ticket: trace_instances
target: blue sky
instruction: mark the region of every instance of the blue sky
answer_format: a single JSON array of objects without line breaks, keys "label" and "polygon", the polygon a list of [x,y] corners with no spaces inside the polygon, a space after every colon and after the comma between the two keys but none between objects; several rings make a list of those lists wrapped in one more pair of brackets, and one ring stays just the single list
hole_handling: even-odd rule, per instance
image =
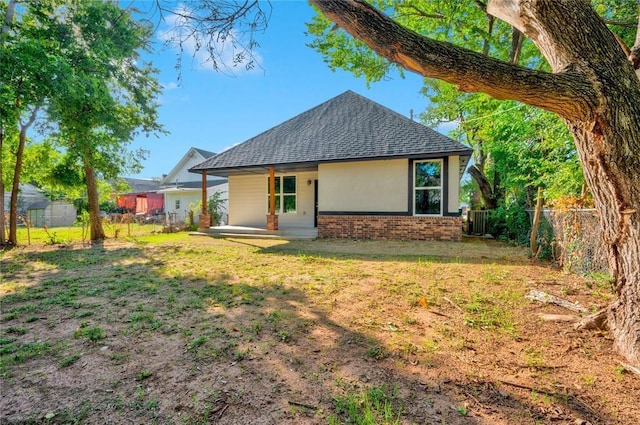
[{"label": "blue sky", "polygon": [[151,152],[144,164],[144,170],[134,177],[145,178],[158,177],[170,171],[191,146],[215,152],[220,152],[348,90],[352,90],[408,117],[411,108],[417,114],[423,112],[428,100],[418,93],[422,85],[422,77],[408,72],[404,79],[399,76],[374,84],[367,88],[364,79],[357,79],[351,73],[330,70],[319,54],[305,45],[312,40],[303,34],[306,30],[305,22],[309,22],[314,13],[307,1],[272,1],[273,11],[266,33],[256,36],[260,45],[258,52],[262,68],[247,72],[242,68],[235,71],[233,75],[215,72],[188,55],[184,55],[181,82],[177,86],[176,53],[170,50],[155,54],[150,58],[161,71],[158,79],[165,88],[161,98],[159,120],[171,134],[137,138],[131,148],[145,148]]}]

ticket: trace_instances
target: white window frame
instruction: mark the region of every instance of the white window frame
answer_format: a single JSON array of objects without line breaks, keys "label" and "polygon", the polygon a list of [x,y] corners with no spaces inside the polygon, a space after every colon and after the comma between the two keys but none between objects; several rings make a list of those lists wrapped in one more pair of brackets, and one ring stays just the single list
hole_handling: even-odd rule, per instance
[{"label": "white window frame", "polygon": [[[417,216],[434,217],[443,216],[443,206],[444,202],[443,195],[444,197],[443,184],[445,179],[444,172],[444,163],[443,159],[423,159],[413,161],[412,179],[413,181],[412,197],[413,215]],[[440,212],[437,214],[420,214],[416,213],[416,190],[440,190]],[[434,162],[440,163],[440,186],[416,186],[416,168],[418,164],[426,162]]]},{"label": "white window frame", "polygon": [[175,199],[175,201],[174,205],[175,209],[173,210],[178,211],[180,210],[181,203],[181,200],[179,199]]},{"label": "white window frame", "polygon": [[[280,180],[280,188],[281,192],[274,195],[280,199],[280,203],[279,208],[276,209],[275,213],[280,215],[281,214],[297,214],[298,206],[298,195],[297,191],[298,183],[299,178],[295,175],[276,175],[275,178]],[[284,177],[295,177],[295,193],[284,193]],[[283,212],[284,202],[284,196],[295,196],[295,210],[291,211]],[[267,183],[267,191],[266,195],[267,201],[267,215],[269,212],[269,176],[266,177]]]}]

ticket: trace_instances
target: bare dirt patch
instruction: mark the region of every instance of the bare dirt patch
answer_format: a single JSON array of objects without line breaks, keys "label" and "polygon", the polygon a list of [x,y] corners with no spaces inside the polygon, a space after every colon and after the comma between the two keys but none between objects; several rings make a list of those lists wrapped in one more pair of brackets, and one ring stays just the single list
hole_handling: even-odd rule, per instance
[{"label": "bare dirt patch", "polygon": [[548,264],[529,262],[525,251],[490,241],[477,240],[459,244],[388,241],[299,241],[217,240],[177,235],[128,243],[110,241],[99,247],[31,247],[2,254],[0,349],[2,353],[0,410],[3,423],[200,423],[305,424],[347,423],[372,417],[372,423],[522,424],[639,424],[640,379],[624,371],[611,351],[611,341],[606,332],[577,332],[567,323],[541,322],[536,313],[566,313],[562,308],[532,302],[523,297],[533,288],[572,300],[593,311],[611,300],[607,280],[566,274]]}]

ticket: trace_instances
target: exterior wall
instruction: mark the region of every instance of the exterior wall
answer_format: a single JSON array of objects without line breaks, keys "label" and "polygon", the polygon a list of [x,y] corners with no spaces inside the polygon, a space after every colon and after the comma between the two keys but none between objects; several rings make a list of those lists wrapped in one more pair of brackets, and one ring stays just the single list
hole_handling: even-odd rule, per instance
[{"label": "exterior wall", "polygon": [[[204,157],[196,153],[184,163],[183,167],[171,176],[171,180],[166,182],[168,184],[175,183],[176,178],[178,182],[182,182],[201,181],[202,179],[201,174],[192,173],[188,172],[188,169],[204,161]],[[212,176],[208,176],[209,180]]]},{"label": "exterior wall", "polygon": [[448,156],[448,213],[458,213],[459,209],[460,168],[460,160],[459,156]]},{"label": "exterior wall", "polygon": [[[268,212],[267,174],[262,175],[230,176],[228,181],[229,191],[228,224],[236,226],[259,227],[263,229],[266,225],[266,216]],[[299,173],[276,173],[276,176],[296,175],[296,190],[297,200],[296,213],[279,214],[279,228],[296,227],[314,227],[314,181],[319,178],[317,172],[303,172]]]},{"label": "exterior wall", "polygon": [[66,202],[60,202],[54,201],[45,210],[45,219],[48,227],[71,226],[76,222],[77,215],[77,211],[74,205]]},{"label": "exterior wall", "polygon": [[[170,191],[164,192],[165,202],[165,213],[170,214],[170,219],[176,222],[183,222],[187,220],[190,207],[190,204],[198,205],[202,198],[201,189],[195,189],[193,190],[181,190],[173,192]],[[224,200],[228,197],[227,193],[228,187],[226,183],[207,189],[207,197],[212,196],[215,192],[219,191],[223,193]],[[197,219],[198,215],[201,214],[201,208],[194,208],[194,219]],[[180,200],[180,208],[176,210],[175,206],[176,200]]]},{"label": "exterior wall", "polygon": [[32,226],[35,227],[44,227],[42,226],[52,227],[71,226],[76,223],[77,215],[77,211],[74,205],[63,201],[54,201],[47,204],[45,208],[29,209],[28,212],[28,216]]},{"label": "exterior wall", "polygon": [[408,204],[408,159],[395,159],[391,160],[368,161],[320,164],[318,168],[319,184],[319,210],[325,212],[406,212]]},{"label": "exterior wall", "polygon": [[405,239],[439,241],[462,241],[462,217],[424,217],[402,216],[320,215],[318,222],[318,237],[323,238],[387,239]]},{"label": "exterior wall", "polygon": [[[201,198],[200,193],[196,191],[191,191],[187,192],[165,193],[165,213],[169,214],[171,220],[175,222],[183,222],[188,218],[189,204],[192,203],[196,206]],[[194,210],[194,218],[201,213],[199,208]],[[180,206],[177,210],[175,206],[176,200],[180,200]]]}]

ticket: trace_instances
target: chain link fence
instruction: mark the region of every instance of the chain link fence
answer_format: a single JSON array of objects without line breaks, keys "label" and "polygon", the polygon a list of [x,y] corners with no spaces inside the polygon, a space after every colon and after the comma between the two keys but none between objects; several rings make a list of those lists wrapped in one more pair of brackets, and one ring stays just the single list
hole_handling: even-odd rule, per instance
[{"label": "chain link fence", "polygon": [[568,210],[544,210],[544,216],[553,229],[554,237],[550,243],[553,257],[566,270],[579,274],[598,273],[604,273],[609,271],[607,259],[607,253],[601,237],[601,229],[596,209],[570,209]]}]

